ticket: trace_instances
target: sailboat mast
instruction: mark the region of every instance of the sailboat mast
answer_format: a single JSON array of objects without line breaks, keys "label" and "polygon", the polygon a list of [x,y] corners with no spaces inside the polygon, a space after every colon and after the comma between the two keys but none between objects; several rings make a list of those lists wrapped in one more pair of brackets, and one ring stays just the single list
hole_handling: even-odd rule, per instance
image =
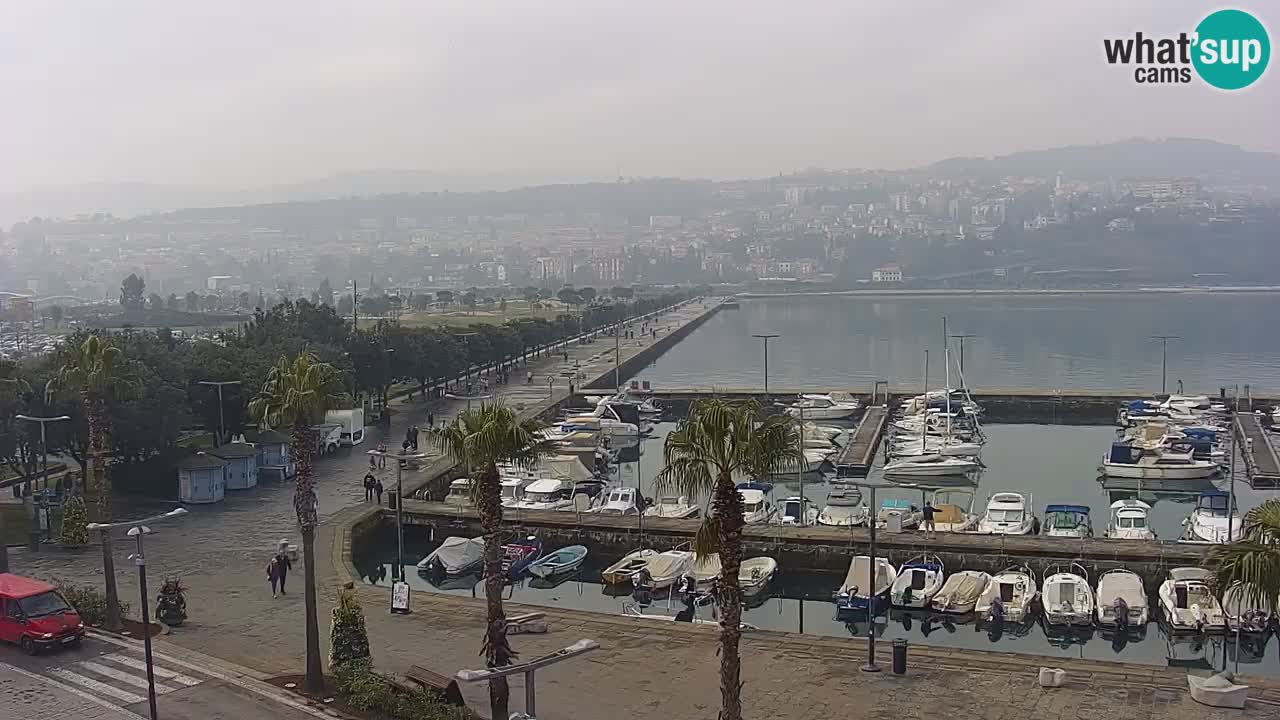
[{"label": "sailboat mast", "polygon": [[927,454],[928,434],[927,421],[929,405],[928,394],[929,360],[929,349],[925,348],[924,353],[925,357],[924,366],[924,372],[923,389],[924,407],[922,413],[922,448]]}]

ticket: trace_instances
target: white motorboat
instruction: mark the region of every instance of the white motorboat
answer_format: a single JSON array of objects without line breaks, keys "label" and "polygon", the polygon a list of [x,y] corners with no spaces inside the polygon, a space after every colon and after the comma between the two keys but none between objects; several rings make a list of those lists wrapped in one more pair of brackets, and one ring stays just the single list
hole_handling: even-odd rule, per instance
[{"label": "white motorboat", "polygon": [[575,571],[581,567],[588,553],[588,549],[581,545],[572,545],[557,550],[541,557],[528,566],[528,571],[532,576],[544,579],[561,576]]},{"label": "white motorboat", "polygon": [[1223,595],[1222,606],[1229,630],[1255,634],[1269,633],[1273,616],[1265,597],[1260,596],[1256,591],[1249,590],[1244,584],[1238,582],[1232,584]]},{"label": "white motorboat", "polygon": [[895,498],[884,498],[876,514],[877,527],[883,528],[889,526],[896,521],[901,529],[910,529],[918,526],[923,512],[908,500]]},{"label": "white motorboat", "polygon": [[979,618],[992,622],[1003,621],[1017,624],[1025,622],[1032,617],[1034,602],[1039,595],[1033,573],[1025,566],[1016,566],[1005,569],[993,576],[975,604],[974,611]]},{"label": "white motorboat", "polygon": [[1096,597],[1096,619],[1099,626],[1120,629],[1132,628],[1140,631],[1144,629],[1149,619],[1148,601],[1143,581],[1138,574],[1123,569],[1115,569],[1103,573],[1099,578]]},{"label": "white motorboat", "polygon": [[742,499],[744,522],[749,524],[770,523],[776,513],[776,509],[768,496],[773,486],[762,483],[740,482],[737,487]]},{"label": "white motorboat", "polygon": [[478,569],[483,563],[484,538],[466,538],[458,536],[453,536],[445,539],[438,548],[420,561],[417,565],[418,569],[430,572],[442,572],[448,576],[462,575]]},{"label": "white motorboat", "polygon": [[694,556],[693,552],[682,550],[669,550],[652,555],[645,558],[645,566],[632,577],[633,584],[642,585],[652,590],[660,590],[671,586],[680,578],[689,573],[693,566]]},{"label": "white motorboat", "polygon": [[919,456],[934,454],[957,457],[976,457],[981,454],[983,445],[979,443],[954,440],[927,441],[923,439],[912,438],[903,442],[894,444],[891,449],[891,454],[896,458]]},{"label": "white motorboat", "polygon": [[534,482],[535,478],[523,477],[513,477],[509,476],[501,478],[499,482],[500,490],[501,503],[504,508],[514,507],[523,497],[523,492],[526,487]]},{"label": "white motorboat", "polygon": [[[760,556],[742,560],[739,571],[739,585],[745,598],[753,598],[764,590],[777,572],[778,564],[772,557]],[[703,589],[709,588],[721,575],[722,567],[718,553],[695,557],[692,571],[698,586]]]},{"label": "white motorboat", "polygon": [[694,517],[699,514],[699,506],[689,503],[686,496],[662,496],[657,498],[656,502],[644,511],[646,517],[661,517],[682,519]]},{"label": "white motorboat", "polygon": [[856,489],[850,490],[838,489],[833,487],[828,495],[826,503],[815,520],[818,525],[841,527],[848,527],[861,526],[867,522],[868,510],[862,500],[860,493]]},{"label": "white motorboat", "polygon": [[591,511],[603,515],[635,516],[641,514],[641,508],[637,490],[632,487],[614,487],[608,494],[603,504]]},{"label": "white motorboat", "polygon": [[1244,535],[1243,523],[1239,513],[1228,509],[1230,499],[1229,495],[1220,491],[1208,491],[1200,494],[1197,499],[1196,507],[1183,523],[1184,527],[1183,541],[1220,544],[1239,541]]},{"label": "white motorboat", "polygon": [[613,438],[631,438],[640,436],[640,428],[638,424],[625,422],[617,418],[611,406],[598,406],[596,412],[600,414],[574,416],[566,418],[563,425],[579,427],[595,431]]},{"label": "white motorboat", "polygon": [[1149,514],[1152,507],[1141,500],[1133,499],[1123,499],[1112,503],[1110,507],[1110,518],[1105,537],[1115,539],[1144,540],[1153,540],[1157,537],[1149,524]]},{"label": "white motorboat", "polygon": [[810,422],[805,422],[803,426],[804,437],[822,438],[833,442],[846,431],[842,428],[833,426],[825,426]]},{"label": "white motorboat", "polygon": [[554,479],[541,479],[535,481],[524,488],[522,497],[511,505],[512,509],[529,510],[564,510],[572,508],[572,496],[575,484],[567,481]]},{"label": "white motorboat", "polygon": [[657,550],[649,549],[637,549],[627,554],[604,570],[601,575],[604,584],[614,585],[630,583],[633,575],[646,566],[649,558],[657,554]]},{"label": "white motorboat", "polygon": [[982,534],[1019,535],[1032,534],[1036,519],[1027,509],[1028,503],[1022,494],[1014,492],[997,492],[990,496],[985,513],[978,523],[976,532]]},{"label": "white motorboat", "polygon": [[[804,473],[819,473],[834,453],[834,449],[818,449],[806,447],[802,450],[801,468]],[[796,473],[796,461],[792,460],[784,464],[778,471],[778,475],[784,475]]]},{"label": "white motorboat", "polygon": [[472,505],[472,494],[474,482],[471,478],[467,477],[455,479],[450,483],[448,493],[444,499],[444,503],[463,507],[468,507]]},{"label": "white motorboat", "polygon": [[832,393],[828,394],[802,394],[799,400],[786,409],[786,413],[793,417],[800,417],[810,420],[835,420],[848,418],[857,412],[860,407],[860,402],[846,393]]},{"label": "white motorboat", "polygon": [[872,584],[872,565],[870,557],[859,555],[852,559],[845,579],[835,596],[838,615],[848,616],[850,614],[869,610],[875,611],[884,606],[888,594],[896,580],[897,571],[886,558],[877,557],[875,561],[874,587],[869,589]]},{"label": "white motorboat", "polygon": [[977,602],[991,581],[991,576],[985,572],[973,570],[964,570],[948,576],[940,591],[933,598],[932,605],[934,609],[950,614],[966,614],[974,611]]},{"label": "white motorboat", "polygon": [[[931,505],[937,510],[934,514],[934,530],[938,532],[970,532],[975,528],[982,517],[973,511],[974,493],[970,490],[939,490],[934,493]],[[962,505],[951,501],[953,495],[967,496],[967,502]]]},{"label": "white motorboat", "polygon": [[1193,457],[1194,450],[1188,442],[1184,448],[1179,444],[1153,449],[1146,448],[1122,441],[1113,443],[1109,454],[1105,456],[1099,469],[1106,477],[1135,478],[1157,480],[1178,480],[1207,478],[1221,471],[1219,464],[1211,460],[1198,460]]},{"label": "white motorboat", "polygon": [[1093,531],[1090,515],[1090,508],[1082,505],[1051,504],[1046,507],[1041,532],[1042,536],[1066,538],[1081,538],[1092,537]]},{"label": "white motorboat", "polygon": [[942,562],[936,555],[920,555],[901,566],[890,591],[890,602],[894,607],[909,608],[927,608],[936,594],[940,591],[945,581],[945,570]]},{"label": "white motorboat", "polygon": [[1169,570],[1168,577],[1159,587],[1158,596],[1163,617],[1170,629],[1176,632],[1220,632],[1226,630],[1226,619],[1222,608],[1212,589],[1213,575],[1209,571],[1192,567],[1181,567]]},{"label": "white motorboat", "polygon": [[937,454],[912,456],[897,459],[885,465],[883,469],[885,476],[922,477],[963,475],[981,468],[980,463],[974,460]]},{"label": "white motorboat", "polygon": [[1095,597],[1094,592],[1087,579],[1087,570],[1073,562],[1068,569],[1059,568],[1044,579],[1041,590],[1045,621],[1048,626],[1085,626],[1092,625],[1095,611]]},{"label": "white motorboat", "polygon": [[783,500],[780,506],[781,510],[777,518],[778,522],[783,525],[811,526],[815,524],[820,512],[807,498],[792,496]]}]

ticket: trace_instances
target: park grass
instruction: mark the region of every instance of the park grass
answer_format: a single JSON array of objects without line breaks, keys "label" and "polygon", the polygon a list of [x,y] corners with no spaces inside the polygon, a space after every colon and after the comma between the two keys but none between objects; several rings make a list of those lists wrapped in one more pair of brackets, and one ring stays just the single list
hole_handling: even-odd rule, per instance
[{"label": "park grass", "polygon": [[[530,308],[525,301],[509,301],[506,311],[500,311],[496,307],[467,310],[463,309],[444,311],[412,311],[401,313],[399,320],[401,326],[408,327],[437,327],[442,325],[449,328],[465,327],[477,324],[500,325],[513,320],[532,319],[552,320],[568,311],[560,307],[546,307]],[[378,318],[360,318],[360,327],[365,329],[373,327],[377,322]]]}]

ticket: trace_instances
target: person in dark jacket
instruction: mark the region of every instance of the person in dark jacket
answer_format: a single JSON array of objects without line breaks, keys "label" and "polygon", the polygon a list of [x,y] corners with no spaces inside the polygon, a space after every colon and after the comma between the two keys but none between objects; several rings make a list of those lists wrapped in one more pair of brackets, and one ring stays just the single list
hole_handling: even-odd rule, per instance
[{"label": "person in dark jacket", "polygon": [[364,476],[363,485],[365,492],[365,501],[369,502],[373,500],[374,490],[376,479],[372,473],[368,473]]},{"label": "person in dark jacket", "polygon": [[280,550],[273,557],[269,564],[267,569],[268,577],[271,582],[273,593],[273,597],[276,597],[276,589],[278,585],[280,595],[286,595],[286,584],[288,572],[291,568],[291,562],[287,550]]},{"label": "person in dark jacket", "polygon": [[377,504],[382,505],[382,497],[384,490],[384,486],[380,480],[376,480],[374,488],[376,496],[376,500]]}]

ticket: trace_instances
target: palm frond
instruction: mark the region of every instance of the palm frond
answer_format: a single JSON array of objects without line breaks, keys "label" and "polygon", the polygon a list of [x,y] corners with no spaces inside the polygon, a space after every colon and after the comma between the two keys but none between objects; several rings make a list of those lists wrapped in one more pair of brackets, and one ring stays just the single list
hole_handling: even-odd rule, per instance
[{"label": "palm frond", "polygon": [[696,557],[699,558],[720,552],[720,525],[718,517],[713,514],[708,514],[700,525],[694,539],[692,547]]}]

